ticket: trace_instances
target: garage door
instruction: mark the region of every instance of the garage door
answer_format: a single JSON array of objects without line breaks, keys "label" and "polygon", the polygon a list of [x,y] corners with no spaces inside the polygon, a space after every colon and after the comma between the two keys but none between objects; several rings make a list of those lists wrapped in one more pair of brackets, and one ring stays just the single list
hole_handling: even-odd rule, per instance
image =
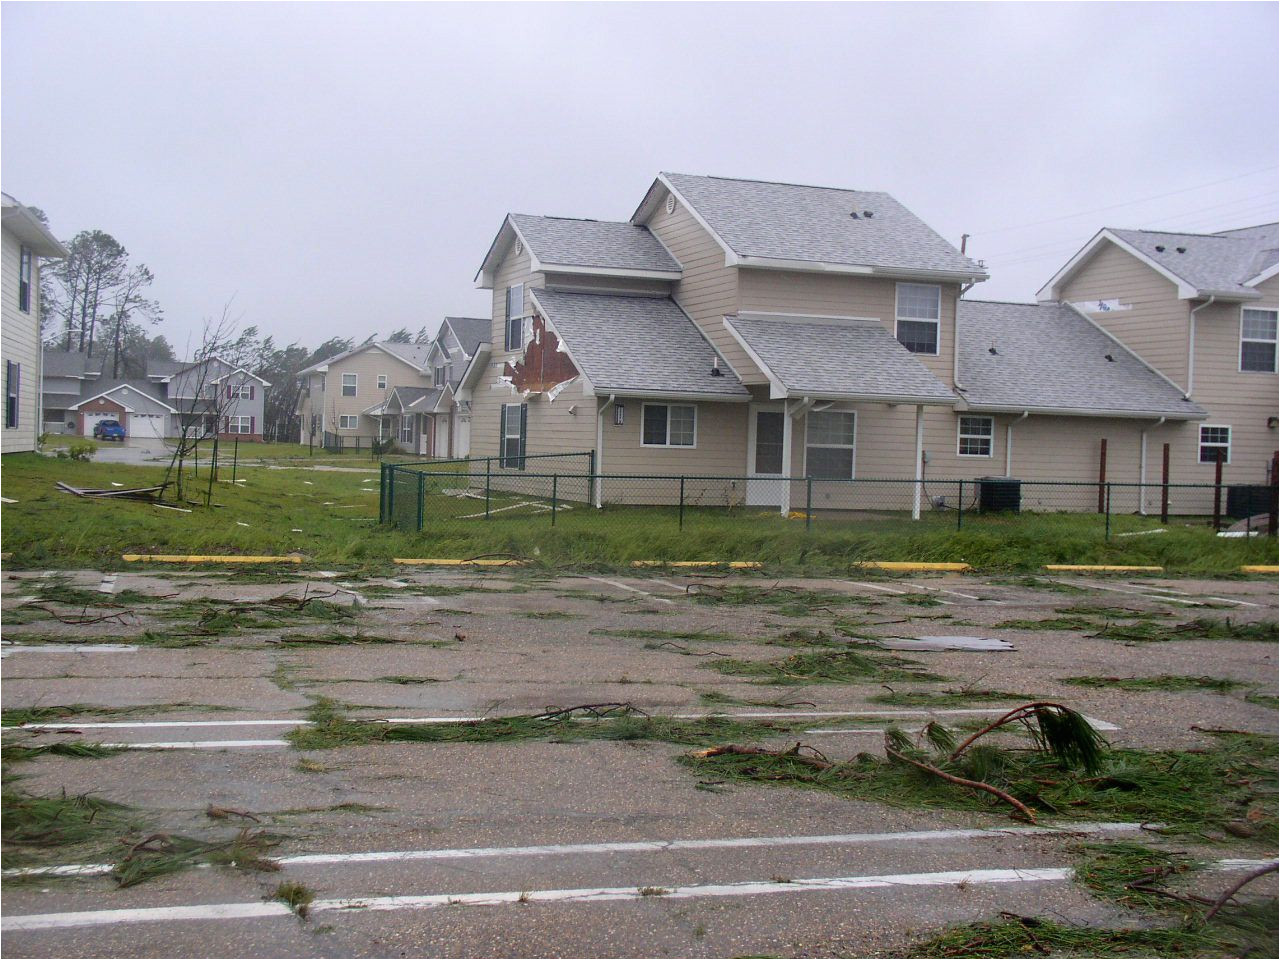
[{"label": "garage door", "polygon": [[84,436],[92,436],[95,425],[102,420],[116,420],[120,416],[114,412],[106,412],[102,413],[84,413]]},{"label": "garage door", "polygon": [[128,434],[134,439],[162,439],[164,435],[164,415],[134,413],[130,415],[127,430]]}]

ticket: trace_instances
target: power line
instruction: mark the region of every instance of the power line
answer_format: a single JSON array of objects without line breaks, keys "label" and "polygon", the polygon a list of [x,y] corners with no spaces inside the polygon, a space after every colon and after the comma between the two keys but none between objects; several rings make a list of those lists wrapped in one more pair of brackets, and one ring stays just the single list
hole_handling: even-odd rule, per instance
[{"label": "power line", "polygon": [[1274,166],[1169,192],[1062,216],[995,229],[971,235],[975,237],[985,237],[1020,229],[1068,220],[1164,198],[1198,190],[1280,169]]}]

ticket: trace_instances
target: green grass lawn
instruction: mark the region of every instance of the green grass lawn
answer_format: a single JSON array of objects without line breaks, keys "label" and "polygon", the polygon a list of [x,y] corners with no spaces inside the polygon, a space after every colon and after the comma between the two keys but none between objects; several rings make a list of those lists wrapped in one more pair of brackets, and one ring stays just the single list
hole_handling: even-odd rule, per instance
[{"label": "green grass lawn", "polygon": [[[957,531],[954,515],[930,515],[921,520],[817,517],[808,532],[803,520],[787,519],[766,508],[690,508],[682,530],[675,509],[656,507],[612,507],[599,511],[578,502],[558,511],[553,528],[549,510],[530,506],[483,517],[484,502],[436,494],[428,497],[423,533],[378,525],[377,474],[243,466],[236,475],[246,483],[215,483],[212,507],[187,505],[193,513],[180,513],[139,502],[80,499],[55,489],[57,479],[75,486],[144,485],[158,483],[165,469],[60,460],[20,453],[3,458],[3,495],[18,502],[3,505],[3,547],[10,568],[121,567],[121,553],[285,554],[299,551],[317,566],[375,566],[397,557],[470,557],[487,554],[512,554],[545,564],[605,567],[635,560],[759,560],[773,572],[822,572],[839,570],[858,560],[966,561],[981,571],[1028,571],[1050,562],[1159,564],[1176,574],[1235,574],[1242,563],[1276,563],[1275,539],[1217,539],[1207,527],[1174,524],[1161,536],[1104,539],[1102,518],[1091,514],[1027,514],[969,520]],[[1155,526],[1150,518],[1116,517],[1113,531]],[[202,461],[199,479],[189,480],[188,497],[203,496],[209,478]],[[491,502],[491,508],[522,501],[506,495]],[[377,464],[348,455],[350,466]]]}]

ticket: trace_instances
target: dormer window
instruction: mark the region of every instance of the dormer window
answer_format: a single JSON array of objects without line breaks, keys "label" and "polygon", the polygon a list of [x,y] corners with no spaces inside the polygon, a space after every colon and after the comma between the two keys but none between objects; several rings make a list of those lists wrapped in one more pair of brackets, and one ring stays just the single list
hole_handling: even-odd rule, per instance
[{"label": "dormer window", "polygon": [[937,355],[939,342],[941,286],[930,284],[898,283],[896,291],[895,334],[900,343],[908,350],[914,353]]},{"label": "dormer window", "polygon": [[446,367],[442,365],[434,367],[434,379],[433,381],[435,386],[443,386],[446,381]]}]

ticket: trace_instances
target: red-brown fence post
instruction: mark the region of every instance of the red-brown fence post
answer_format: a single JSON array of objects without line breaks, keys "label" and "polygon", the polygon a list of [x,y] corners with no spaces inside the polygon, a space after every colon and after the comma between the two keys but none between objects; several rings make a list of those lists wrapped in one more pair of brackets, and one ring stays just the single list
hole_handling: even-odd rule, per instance
[{"label": "red-brown fence post", "polygon": [[1166,442],[1163,446],[1163,462],[1161,508],[1161,523],[1167,525],[1169,521],[1169,493],[1170,471],[1170,444]]},{"label": "red-brown fence post", "polygon": [[1216,451],[1215,465],[1213,527],[1215,531],[1220,530],[1221,514],[1222,476],[1223,470],[1224,452],[1220,446]]},{"label": "red-brown fence post", "polygon": [[1104,513],[1106,508],[1105,499],[1106,470],[1107,452],[1107,441],[1104,437],[1100,442],[1099,478],[1098,483],[1098,513]]}]

